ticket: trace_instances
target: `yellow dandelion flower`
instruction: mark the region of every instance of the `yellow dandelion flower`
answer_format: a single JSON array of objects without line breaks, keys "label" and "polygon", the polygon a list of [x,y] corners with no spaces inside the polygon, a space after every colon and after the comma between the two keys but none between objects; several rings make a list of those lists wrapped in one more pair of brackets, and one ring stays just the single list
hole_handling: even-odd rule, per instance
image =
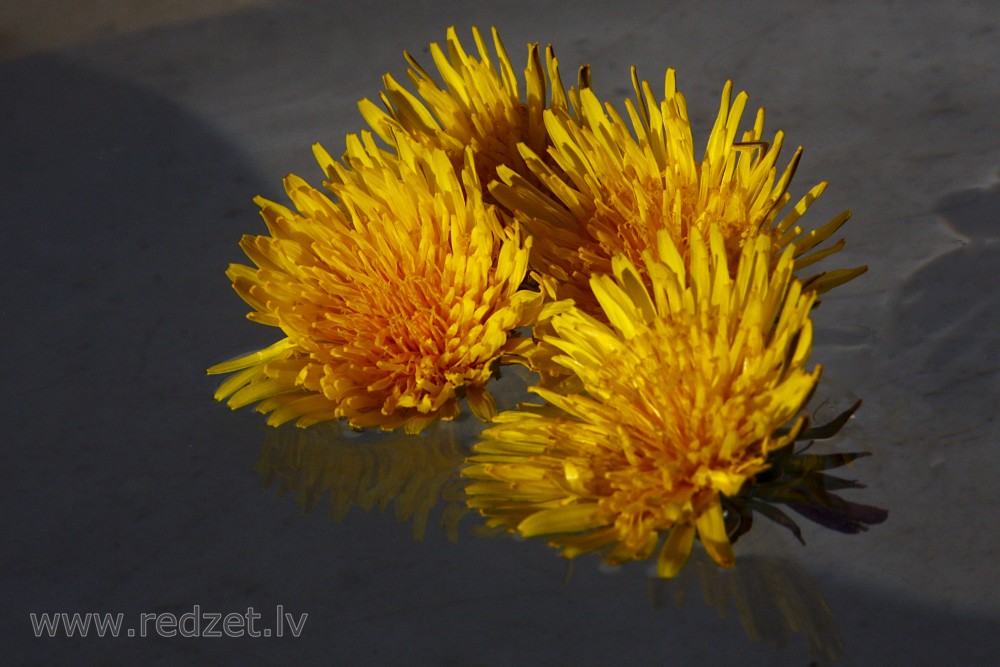
[{"label": "yellow dandelion flower", "polygon": [[281,328],[286,338],[263,350],[212,367],[208,373],[236,373],[221,385],[215,397],[236,408],[257,402],[273,426],[296,418],[300,426],[342,417],[355,427],[403,428],[416,433],[436,419],[451,419],[459,413],[458,398],[464,393],[474,414],[489,420],[496,408],[484,386],[493,374],[495,363],[516,340],[511,331],[535,320],[542,301],[538,293],[518,289],[526,272],[530,242],[512,229],[499,236],[492,231],[501,227],[494,207],[483,202],[471,154],[459,175],[444,152],[400,141],[398,157],[379,150],[369,135],[347,138],[351,167],[332,167],[321,148],[316,152],[334,178],[330,184],[335,202],[294,175],[286,178],[285,189],[298,211],[258,197],[270,235],[244,237],[241,246],[257,267],[232,265],[227,273],[240,296],[253,307],[250,320]]},{"label": "yellow dandelion flower", "polygon": [[[436,43],[430,45],[431,56],[444,82],[444,88],[408,53],[404,53],[410,67],[407,73],[416,91],[414,95],[388,73],[383,78],[385,90],[380,96],[385,110],[366,98],[359,103],[359,109],[371,128],[390,145],[394,145],[398,136],[405,135],[427,146],[445,150],[458,168],[467,147],[473,150],[481,182],[488,185],[499,165],[505,165],[526,176],[530,175],[516,146],[522,142],[540,154],[548,145],[543,115],[546,104],[547,87],[551,87],[550,108],[565,110],[572,108],[577,99],[575,90],[566,91],[560,79],[557,60],[551,46],[546,48],[544,68],[537,44],[529,45],[523,99],[513,67],[496,29],[491,30],[497,61],[495,65],[479,29],[472,29],[478,57],[468,54],[461,45],[455,29],[451,27],[447,32],[446,51]],[[580,87],[589,86],[589,70],[581,67],[579,81]]]},{"label": "yellow dandelion flower", "polygon": [[580,390],[564,394],[538,387],[533,388],[548,404],[498,414],[495,425],[486,430],[462,474],[474,480],[467,488],[469,503],[496,524],[528,536],[545,536],[568,558],[599,549],[611,564],[650,557],[665,534],[658,558],[659,575],[670,578],[683,566],[696,535],[716,562],[729,567],[735,557],[724,525],[721,495],[735,495],[767,466],[768,453],[791,444],[804,423],[798,415],[818,381],[820,369],[806,370],[813,332],[809,313],[816,295],[793,278],[793,249],[783,252],[771,270],[771,240],[763,235],[744,247],[731,276],[723,226],[710,225],[707,243],[696,229],[688,240],[688,267],[668,232],[659,232],[653,251],[644,252],[642,269],[651,281],[647,289],[638,268],[622,254],[611,259],[613,276],[595,276],[589,283],[609,325],[574,307],[552,317],[553,335],[546,340],[561,352],[553,359],[574,376]]},{"label": "yellow dandelion flower", "polygon": [[[779,176],[776,165],[784,137],[780,130],[769,143],[763,140],[764,109],[758,111],[752,128],[739,136],[738,128],[748,97],[744,91],[732,98],[732,82],[727,82],[703,160],[697,163],[685,99],[676,87],[674,70],[666,71],[663,102],[657,101],[648,83],[640,82],[632,69],[637,102],[626,101],[627,114],[635,135],[611,105],[602,105],[591,89],[580,90],[580,112],[572,118],[560,108],[544,112],[544,122],[553,147],[544,155],[531,146],[522,147],[523,155],[542,188],[515,171],[502,167],[497,171],[502,181],[490,186],[494,198],[511,210],[535,239],[531,268],[549,280],[558,296],[573,299],[592,314],[600,313],[587,284],[593,273],[610,273],[612,256],[623,255],[641,269],[641,253],[654,245],[661,230],[666,230],[684,258],[689,253],[686,238],[696,230],[704,233],[710,225],[719,225],[732,268],[744,246],[762,234],[770,240],[775,260],[784,247],[794,244],[796,272],[843,248],[843,240],[821,251],[815,248],[835,233],[850,216],[849,210],[809,232],[798,221],[828,184],[820,182],[782,216],[791,197],[787,190],[801,155],[801,146]],[[865,272],[866,266],[820,274],[805,280],[806,289],[822,292]]]}]

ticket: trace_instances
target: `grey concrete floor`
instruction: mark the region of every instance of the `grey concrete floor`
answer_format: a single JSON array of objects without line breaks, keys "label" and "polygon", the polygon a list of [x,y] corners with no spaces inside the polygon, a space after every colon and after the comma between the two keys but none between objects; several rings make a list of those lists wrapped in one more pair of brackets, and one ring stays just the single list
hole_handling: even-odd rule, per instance
[{"label": "grey concrete floor", "polygon": [[[998,250],[1000,227],[1000,8],[984,2],[573,3],[216,2],[208,12],[179,1],[171,14],[136,17],[136,3],[95,3],[74,21],[55,21],[51,3],[26,3],[20,13],[0,12],[0,217],[2,221],[4,420],[0,605],[4,664],[382,664],[475,665],[730,664],[961,665],[1000,664],[1000,534],[995,525],[1000,447],[993,430],[1000,393]],[[224,275],[241,234],[264,231],[251,197],[281,198],[281,179],[288,171],[319,182],[309,146],[317,140],[338,153],[346,133],[360,129],[356,100],[377,95],[383,72],[403,73],[403,48],[419,55],[450,26],[497,25],[519,67],[528,41],[554,44],[566,73],[590,62],[598,94],[619,104],[630,89],[628,66],[653,79],[674,66],[703,142],[727,77],[768,110],[768,127],[806,150],[792,189],[797,195],[824,178],[832,184],[811,215],[815,222],[852,208],[841,265],[870,264],[870,273],[830,295],[816,315],[816,359],[825,363],[823,393],[837,401],[866,400],[839,446],[874,451],[850,472],[869,485],[851,498],[890,508],[890,521],[856,537],[805,527],[806,547],[763,525],[739,544],[736,572],[689,577],[670,587],[650,583],[642,565],[609,572],[582,558],[566,582],[565,564],[542,545],[474,536],[467,518],[456,544],[432,524],[421,543],[389,514],[352,511],[339,523],[264,489],[253,467],[267,436],[259,414],[230,412],[210,399],[217,381],[203,376],[207,365],[272,341],[274,334],[248,322]],[[213,612],[309,613],[301,638],[35,638],[28,614],[54,612],[184,612]],[[700,593],[741,587],[757,591],[722,619]],[[659,604],[688,592],[683,605]]]}]

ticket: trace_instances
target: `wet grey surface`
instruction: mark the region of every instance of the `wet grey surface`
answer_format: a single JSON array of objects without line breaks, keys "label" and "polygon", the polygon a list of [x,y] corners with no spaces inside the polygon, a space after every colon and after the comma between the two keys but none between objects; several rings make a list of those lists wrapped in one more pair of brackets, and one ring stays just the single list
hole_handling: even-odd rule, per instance
[{"label": "wet grey surface", "polygon": [[[806,664],[885,665],[986,665],[1000,660],[995,474],[1000,458],[993,425],[1000,389],[997,354],[1000,102],[1000,13],[992,3],[762,3],[665,6],[661,3],[577,3],[572,11],[520,2],[479,5],[286,3],[0,63],[0,154],[3,281],[4,467],[0,594],[5,662],[12,664],[665,664]],[[419,54],[449,26],[497,25],[519,69],[527,41],[553,42],[568,78],[578,64],[591,62],[597,93],[617,104],[629,89],[628,65],[655,81],[673,65],[703,143],[727,77],[768,110],[767,130],[785,129],[789,146],[806,146],[793,194],[825,178],[832,184],[809,218],[816,223],[846,207],[855,210],[839,265],[870,264],[870,273],[828,296],[816,314],[816,359],[824,363],[822,415],[860,396],[865,403],[838,446],[873,450],[849,472],[869,485],[851,498],[890,508],[890,521],[856,537],[804,526],[805,548],[778,529],[759,526],[736,547],[741,567],[705,580],[709,590],[757,590],[744,606],[761,627],[759,642],[748,639],[734,601],[725,620],[703,601],[697,567],[675,585],[652,584],[641,564],[611,573],[582,558],[566,581],[566,564],[543,545],[475,535],[466,516],[455,544],[432,522],[422,543],[390,515],[354,509],[338,524],[262,487],[254,468],[267,434],[259,414],[230,412],[210,399],[217,380],[203,376],[207,365],[273,341],[273,333],[248,322],[224,275],[241,234],[264,231],[251,197],[281,198],[280,178],[290,171],[319,182],[309,147],[316,140],[339,153],[344,135],[362,126],[354,103],[378,92],[382,72],[403,73],[403,48]],[[310,614],[300,639],[34,638],[28,616],[32,612],[186,613],[196,605],[205,611]],[[772,604],[782,589],[821,633],[794,632]],[[463,442],[476,424],[462,422],[457,437]],[[788,634],[784,649],[767,641]]]}]

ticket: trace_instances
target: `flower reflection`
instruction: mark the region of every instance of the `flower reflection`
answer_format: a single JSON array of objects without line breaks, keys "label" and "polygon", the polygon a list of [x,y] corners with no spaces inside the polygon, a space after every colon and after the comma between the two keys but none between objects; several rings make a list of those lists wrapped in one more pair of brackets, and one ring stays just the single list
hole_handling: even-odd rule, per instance
[{"label": "flower reflection", "polygon": [[[433,425],[417,436],[400,433],[360,433],[330,422],[303,429],[286,426],[268,430],[256,467],[265,487],[276,486],[280,495],[289,494],[307,514],[316,510],[328,495],[329,517],[336,522],[344,520],[353,507],[384,512],[391,506],[398,522],[411,522],[413,538],[422,541],[432,514],[439,515],[438,522],[452,542],[457,540],[459,522],[469,513],[458,472],[467,453],[455,423]],[[799,636],[805,637],[811,658],[823,663],[836,661],[845,650],[839,629],[818,585],[794,560],[755,552],[741,557],[733,569],[719,569],[705,550],[694,549],[683,571],[671,580],[649,577],[647,592],[653,609],[691,605],[699,592],[702,600],[722,618],[737,617],[749,641],[764,641],[776,649],[784,649]],[[483,536],[499,534],[474,525],[471,532]]]},{"label": "flower reflection", "polygon": [[684,572],[673,580],[651,577],[648,591],[653,607],[659,609],[671,603],[677,609],[693,597],[695,589],[700,589],[704,603],[715,610],[721,618],[727,618],[734,610],[748,638],[755,642],[763,640],[776,649],[785,648],[796,634],[803,634],[807,642],[811,659],[834,663],[844,653],[844,643],[835,619],[818,585],[800,565],[788,559],[759,554],[742,557],[735,568],[728,570],[719,569],[702,551],[693,553]]},{"label": "flower reflection", "polygon": [[466,453],[457,441],[454,429],[444,425],[431,426],[418,436],[406,435],[398,432],[361,434],[342,427],[337,422],[328,422],[304,429],[285,426],[268,430],[256,466],[265,487],[276,484],[279,495],[289,494],[306,513],[312,513],[329,493],[329,516],[335,523],[344,520],[352,507],[385,512],[391,504],[398,522],[412,521],[413,539],[422,540],[431,514],[438,504],[443,504],[439,522],[451,541],[457,540],[459,522],[469,511],[457,473]]}]

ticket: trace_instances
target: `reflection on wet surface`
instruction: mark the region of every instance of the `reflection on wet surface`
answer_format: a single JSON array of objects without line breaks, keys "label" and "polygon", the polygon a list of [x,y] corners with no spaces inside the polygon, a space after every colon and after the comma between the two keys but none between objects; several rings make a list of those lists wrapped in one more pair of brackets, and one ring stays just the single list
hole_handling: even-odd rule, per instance
[{"label": "reflection on wet surface", "polygon": [[[400,433],[356,432],[335,422],[303,429],[288,425],[267,429],[256,467],[265,487],[276,487],[280,496],[288,496],[308,514],[328,503],[330,521],[342,522],[353,508],[385,514],[391,505],[396,522],[411,522],[413,539],[423,541],[430,517],[437,517],[436,524],[453,543],[459,539],[459,522],[470,513],[459,474],[468,452],[456,423],[436,423],[417,436]],[[824,664],[838,660],[845,650],[838,626],[818,585],[802,567],[790,559],[756,553],[738,559],[735,569],[721,569],[698,547],[679,576],[669,581],[655,577],[655,567],[650,568],[647,589],[652,611],[670,606],[679,610],[700,601],[724,620],[734,613],[748,642],[765,642],[775,649],[785,649],[796,636],[804,637],[810,656]],[[472,528],[464,534],[483,538],[503,535],[501,531],[484,527],[476,514],[465,522]],[[596,563],[585,558],[579,566],[568,560],[565,582],[570,585],[576,567],[593,567]],[[373,514],[369,520],[381,520]]]},{"label": "reflection on wet surface", "polygon": [[796,634],[804,635],[808,644],[810,656],[825,663],[835,661],[843,656],[844,644],[837,623],[817,583],[801,566],[791,560],[769,556],[753,555],[740,559],[732,570],[719,569],[701,550],[695,552],[686,567],[690,569],[674,580],[649,578],[649,595],[655,609],[670,604],[679,609],[694,602],[693,598],[699,592],[705,604],[714,609],[722,619],[734,611],[748,639],[752,641],[764,641],[776,649],[785,649]]},{"label": "reflection on wet surface", "polygon": [[466,453],[457,443],[455,429],[445,425],[434,425],[415,437],[402,432],[382,433],[358,433],[335,422],[304,429],[288,425],[267,431],[256,469],[263,478],[265,486],[276,484],[279,495],[289,494],[306,513],[312,512],[329,494],[329,516],[334,521],[342,521],[353,506],[367,512],[375,508],[384,513],[391,504],[398,522],[412,522],[414,539],[423,539],[430,514],[438,505],[442,506],[440,521],[450,540],[457,541],[459,520],[471,511],[466,506],[458,473]]}]

